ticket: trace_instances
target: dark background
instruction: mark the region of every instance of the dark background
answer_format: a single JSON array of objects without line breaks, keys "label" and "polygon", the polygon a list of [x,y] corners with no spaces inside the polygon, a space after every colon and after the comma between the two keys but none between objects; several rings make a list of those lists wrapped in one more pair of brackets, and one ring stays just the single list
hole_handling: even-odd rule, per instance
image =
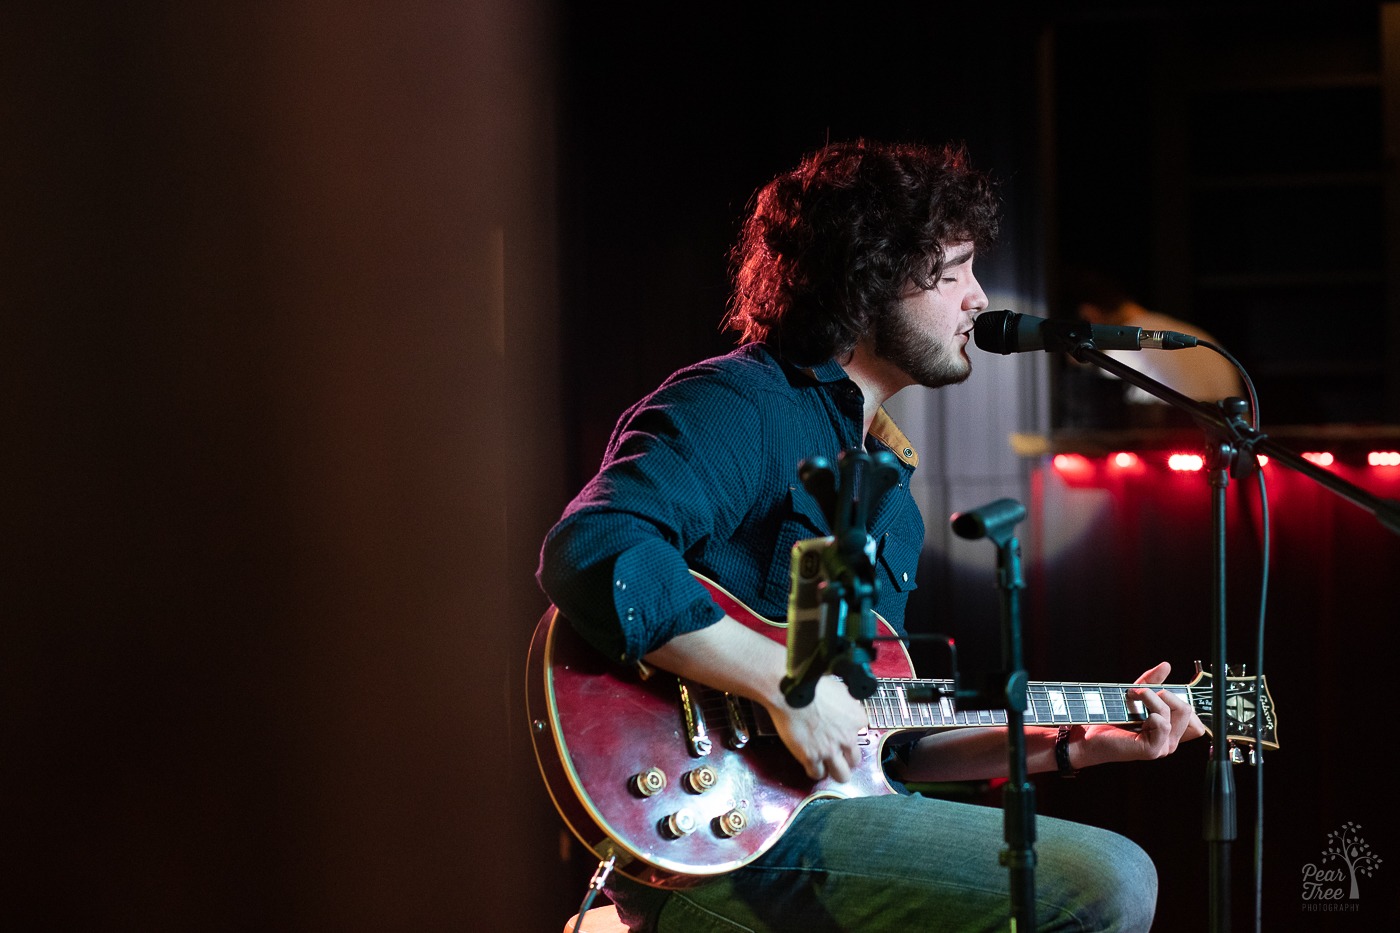
[{"label": "dark background", "polygon": [[[751,191],[826,139],[859,135],[961,141],[1005,183],[1012,248],[987,257],[985,277],[1053,279],[1065,261],[1103,263],[1154,306],[1213,328],[1257,376],[1270,424],[1395,422],[1395,327],[1390,288],[1386,80],[1377,5],[1296,2],[1265,4],[943,4],[790,12],[723,3],[674,9],[415,0],[399,3],[8,5],[0,15],[4,384],[3,801],[6,925],[36,929],[559,929],[594,866],[562,830],[537,777],[523,713],[525,643],[545,606],[531,576],[543,532],[594,467],[617,413],[675,367],[724,348],[725,255]],[[1301,913],[1300,871],[1343,820],[1356,819],[1382,856],[1399,843],[1373,720],[1383,722],[1396,543],[1356,510],[1280,478],[1289,506],[1279,517],[1270,672],[1285,748],[1273,757],[1265,928],[1356,929],[1395,912],[1381,867],[1355,917]],[[1206,519],[1199,490],[1106,484],[1088,506],[1041,471],[1037,504],[1049,518],[1032,543],[1036,668],[1085,679],[1117,679],[1166,653],[1180,669],[1200,653],[1199,613]],[[1043,811],[1111,825],[1144,843],[1162,865],[1161,929],[1201,929],[1206,897],[1198,746],[1168,761],[1042,784]],[[1056,524],[1107,496],[1113,507],[1099,531],[1061,547]],[[1249,619],[1254,541],[1237,532],[1239,615]],[[1248,869],[1250,779],[1243,770],[1238,872]]]}]

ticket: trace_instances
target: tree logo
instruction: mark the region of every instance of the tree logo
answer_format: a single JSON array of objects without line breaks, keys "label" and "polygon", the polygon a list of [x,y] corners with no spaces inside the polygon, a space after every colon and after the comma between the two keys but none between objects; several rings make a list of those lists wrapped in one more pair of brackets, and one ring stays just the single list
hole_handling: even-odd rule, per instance
[{"label": "tree logo", "polygon": [[[1359,834],[1361,825],[1348,821],[1337,831],[1328,833],[1327,844],[1322,853],[1320,864],[1309,863],[1303,867],[1303,900],[1310,903],[1311,909],[1319,909],[1323,903],[1346,901],[1356,902],[1360,899],[1359,878],[1371,877],[1383,861]],[[1331,909],[1357,909],[1358,905],[1352,905],[1348,908],[1339,905]]]}]

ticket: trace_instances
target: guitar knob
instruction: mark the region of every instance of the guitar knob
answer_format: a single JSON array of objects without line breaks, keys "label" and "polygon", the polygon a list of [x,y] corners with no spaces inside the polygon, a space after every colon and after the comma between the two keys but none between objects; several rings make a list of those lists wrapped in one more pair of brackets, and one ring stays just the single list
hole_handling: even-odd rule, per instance
[{"label": "guitar knob", "polygon": [[725,813],[715,819],[715,829],[721,835],[727,837],[734,837],[747,828],[747,817],[742,811],[736,808]]},{"label": "guitar knob", "polygon": [[653,767],[632,777],[631,782],[632,788],[643,797],[650,797],[658,793],[666,787],[667,781],[665,774],[659,768]]},{"label": "guitar knob", "polygon": [[670,815],[661,822],[662,833],[673,839],[680,838],[693,832],[697,827],[697,820],[693,813],[686,809],[682,809]]},{"label": "guitar knob", "polygon": [[715,787],[718,782],[718,772],[711,766],[705,765],[688,772],[682,777],[682,782],[686,789],[695,794],[701,794]]}]

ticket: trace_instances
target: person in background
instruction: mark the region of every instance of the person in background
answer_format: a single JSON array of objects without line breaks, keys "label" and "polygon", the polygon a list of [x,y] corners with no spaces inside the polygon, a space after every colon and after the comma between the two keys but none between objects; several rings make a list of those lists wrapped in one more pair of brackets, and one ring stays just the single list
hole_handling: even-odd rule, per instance
[{"label": "person in background", "polygon": [[[1237,369],[1228,359],[1206,347],[1193,347],[1179,350],[1105,351],[1107,355],[1194,400],[1211,404],[1228,397],[1245,397],[1245,390]],[[1115,281],[1104,274],[1087,270],[1070,270],[1063,275],[1060,287],[1062,306],[1070,313],[1091,324],[1140,327],[1145,330],[1174,331],[1219,344],[1211,334],[1186,321],[1143,307]],[[1123,400],[1127,406],[1127,420],[1134,425],[1149,425],[1173,420],[1167,403],[1136,385],[1123,385]],[[1117,377],[1095,367],[1097,375],[1117,381]]]}]

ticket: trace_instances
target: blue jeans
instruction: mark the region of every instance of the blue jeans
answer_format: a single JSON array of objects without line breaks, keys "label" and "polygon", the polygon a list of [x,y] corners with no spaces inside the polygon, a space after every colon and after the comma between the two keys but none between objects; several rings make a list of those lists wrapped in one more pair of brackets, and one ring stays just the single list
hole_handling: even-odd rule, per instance
[{"label": "blue jeans", "polygon": [[[889,795],[847,800],[821,800],[809,804],[773,848],[748,866],[689,889],[667,892],[615,878],[607,891],[632,929],[652,933],[806,933],[892,931],[1008,931],[1010,924],[1010,872],[997,860],[1004,845],[1002,809],[917,796]],[[1148,931],[1154,914],[1158,887],[1155,867],[1140,847],[1120,835],[1080,824],[1036,816],[1035,869],[1036,931]]]}]

